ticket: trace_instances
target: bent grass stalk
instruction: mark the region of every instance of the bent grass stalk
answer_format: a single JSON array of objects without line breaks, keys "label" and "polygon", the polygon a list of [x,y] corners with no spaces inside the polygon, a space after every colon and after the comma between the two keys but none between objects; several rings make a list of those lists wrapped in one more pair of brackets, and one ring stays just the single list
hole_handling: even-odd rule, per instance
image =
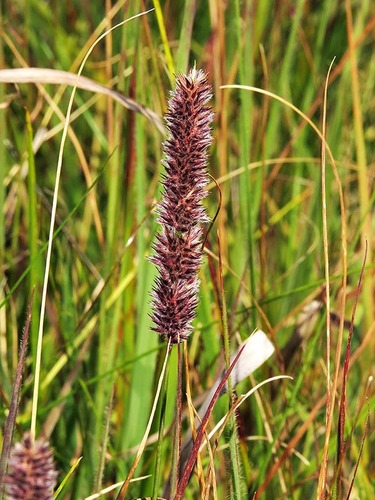
[{"label": "bent grass stalk", "polygon": [[[342,292],[343,302],[342,307],[344,311],[344,303],[346,294],[347,272],[347,254],[346,231],[346,226],[345,207],[342,187],[338,174],[334,158],[330,148],[325,138],[324,129],[322,133],[309,117],[290,102],[273,93],[253,86],[237,85],[225,85],[220,88],[235,88],[259,93],[274,99],[289,107],[306,121],[318,136],[322,144],[322,162],[325,166],[325,152],[327,151],[331,164],[338,188],[341,214],[341,236],[342,258],[342,274],[343,294]],[[319,479],[318,494],[323,491],[325,482],[325,464],[328,451],[328,446],[330,430],[332,422],[332,412],[330,408],[332,403],[330,391],[327,396],[327,420],[326,424],[327,432],[325,444],[323,452],[323,466],[321,470],[321,474]],[[325,232],[324,252],[326,257],[327,253],[326,229]],[[323,222],[326,224],[324,209],[324,191],[323,194]],[[327,281],[329,278],[327,265],[327,261],[325,272]],[[343,321],[341,322],[340,329],[340,338],[342,335]],[[323,177],[325,171],[323,167],[322,173]],[[327,87],[328,78],[325,86]],[[329,391],[329,386],[326,390]]]},{"label": "bent grass stalk", "polygon": [[61,139],[55,178],[55,184],[52,204],[50,224],[44,277],[41,302],[38,334],[36,355],[34,384],[31,419],[31,428],[30,432],[33,439],[35,439],[36,429],[36,423],[39,394],[39,387],[41,364],[42,341],[43,337],[45,312],[51,258],[58,197],[62,168],[64,148],[66,142],[75,93],[76,93],[78,80],[89,57],[95,47],[107,34],[130,21],[148,13],[153,9],[140,13],[121,22],[103,33],[92,45],[87,52],[79,68],[77,75],[77,81],[72,90],[68,105],[67,112]]},{"label": "bent grass stalk", "polygon": [[[324,141],[321,148],[321,173],[322,195],[322,214],[323,236],[324,262],[326,288],[325,292],[326,308],[326,352],[327,374],[326,384],[327,390],[326,417],[326,429],[325,442],[323,452],[322,465],[320,471],[318,485],[318,496],[323,497],[327,478],[328,456],[328,450],[331,426],[333,415],[333,406],[334,402],[331,398],[331,367],[330,369],[331,347],[330,306],[330,292],[328,242],[327,215],[326,167],[326,148],[323,146],[326,141],[326,111],[328,87],[329,75],[333,63],[332,61],[326,78],[323,103],[322,134]],[[339,353],[341,350],[341,342],[336,352]],[[339,364],[336,365],[336,373],[338,373],[338,368]],[[333,392],[337,389],[334,386]]]},{"label": "bent grass stalk", "polygon": [[[264,385],[277,380],[288,379],[293,380],[293,377],[286,375],[278,375],[265,380],[259,383],[254,387],[252,388],[246,393],[240,396],[230,409],[227,414],[220,419],[214,427],[207,435],[207,440],[203,441],[199,449],[200,453],[208,443],[208,440],[212,438],[217,432],[220,437],[223,432],[230,416],[232,414],[251,396],[254,392],[258,390]],[[216,441],[218,442],[218,438]]]}]

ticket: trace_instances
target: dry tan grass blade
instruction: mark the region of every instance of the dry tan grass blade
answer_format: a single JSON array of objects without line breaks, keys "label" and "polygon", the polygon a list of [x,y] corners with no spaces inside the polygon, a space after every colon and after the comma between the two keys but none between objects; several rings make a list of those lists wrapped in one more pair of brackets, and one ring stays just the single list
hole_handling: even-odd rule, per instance
[{"label": "dry tan grass blade", "polygon": [[34,83],[51,84],[75,86],[81,89],[109,96],[130,110],[140,113],[153,123],[163,135],[165,132],[164,126],[160,117],[157,113],[116,91],[108,88],[93,80],[82,76],[77,77],[76,74],[60,70],[56,70],[47,68],[17,68],[13,69],[4,69],[0,70],[0,83]]}]

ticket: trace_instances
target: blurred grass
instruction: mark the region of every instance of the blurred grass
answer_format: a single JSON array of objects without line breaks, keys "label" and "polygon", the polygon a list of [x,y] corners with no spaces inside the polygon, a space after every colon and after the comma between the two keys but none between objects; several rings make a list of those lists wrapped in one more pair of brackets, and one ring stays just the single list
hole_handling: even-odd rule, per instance
[{"label": "blurred grass", "polygon": [[[374,365],[374,182],[374,44],[375,8],[371,2],[352,3],[299,1],[295,3],[234,1],[229,3],[209,1],[193,2],[154,2],[155,11],[112,32],[96,47],[85,68],[84,75],[117,90],[162,115],[175,71],[196,65],[207,70],[214,89],[213,105],[216,115],[210,173],[220,181],[224,201],[216,224],[208,238],[209,251],[203,269],[196,330],[188,342],[189,375],[194,398],[198,398],[213,382],[223,362],[223,333],[216,228],[220,237],[229,328],[234,349],[236,333],[245,339],[256,326],[264,328],[280,353],[293,333],[299,312],[310,299],[320,296],[324,280],[321,193],[320,140],[289,108],[269,98],[236,89],[219,89],[224,84],[252,85],[269,90],[296,105],[321,128],[323,86],[330,62],[336,57],[328,92],[327,115],[327,141],[336,160],[345,202],[348,252],[348,292],[345,310],[341,306],[342,253],[338,187],[327,164],[327,213],[332,311],[350,320],[366,237],[370,249],[356,317],[353,344],[354,361],[348,379],[347,437],[356,426],[344,460],[344,479],[350,481],[365,427],[366,404],[374,412],[374,391],[366,387]],[[65,150],[58,208],[58,227],[64,226],[54,239],[43,348],[38,430],[47,433],[54,447],[62,480],[78,457],[84,457],[64,487],[62,498],[84,498],[95,488],[125,479],[148,419],[165,348],[150,330],[149,295],[155,268],[147,261],[156,227],[153,206],[160,196],[161,150],[162,135],[142,116],[129,111],[109,99],[78,90],[74,106],[83,113],[71,124]],[[0,425],[5,421],[16,362],[16,356],[31,288],[36,286],[36,304],[40,291],[61,129],[57,128],[35,151],[31,143],[38,135],[61,125],[72,88],[26,84],[17,86],[0,84],[0,385]],[[249,493],[259,489],[289,442],[304,429],[294,447],[305,459],[293,454],[281,463],[267,485],[264,498],[315,497],[325,435],[325,406],[315,407],[326,394],[325,321],[322,312],[303,351],[298,351],[287,371],[296,380],[264,388],[238,412],[238,426],[243,474]],[[25,10],[21,3],[5,1],[0,6],[0,68],[39,67],[76,71],[88,47],[103,30],[145,9],[144,2],[46,4],[30,0]],[[165,417],[165,435],[161,452],[161,486],[171,468],[177,361],[174,355],[170,360]],[[357,498],[370,498],[374,485],[374,440],[369,431],[355,484]],[[32,339],[18,419],[18,435],[29,427],[32,392],[34,343]],[[230,436],[224,434],[215,460],[218,496],[231,495],[226,459]],[[157,440],[148,447],[136,474],[145,475],[154,473]],[[273,373],[285,373],[280,354],[254,375],[258,382]],[[151,495],[154,479],[132,484],[131,497]],[[330,465],[334,464],[338,411],[335,406],[329,453]],[[208,213],[215,215],[219,197],[214,186],[207,200]],[[200,498],[198,481],[192,478],[185,498]],[[339,327],[333,322],[331,362],[335,357]],[[113,386],[114,400],[107,433],[105,425]],[[97,476],[101,453],[105,459],[103,480]],[[213,418],[220,419],[226,403],[219,402]],[[39,311],[34,308],[32,332],[37,330]],[[353,23],[348,21],[348,4],[352,9]],[[249,389],[250,380],[241,386],[241,392]],[[18,288],[13,287],[27,269]]]}]

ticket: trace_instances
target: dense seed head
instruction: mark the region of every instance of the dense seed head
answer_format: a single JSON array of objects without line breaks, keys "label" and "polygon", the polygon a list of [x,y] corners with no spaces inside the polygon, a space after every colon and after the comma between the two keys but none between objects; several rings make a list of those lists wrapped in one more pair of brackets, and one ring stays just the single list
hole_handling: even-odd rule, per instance
[{"label": "dense seed head", "polygon": [[152,294],[152,319],[154,323],[153,330],[175,343],[185,340],[192,331],[192,325],[198,302],[197,294],[199,289],[198,271],[202,261],[202,224],[210,221],[201,202],[207,194],[206,188],[208,181],[206,166],[207,162],[208,148],[212,142],[211,129],[213,114],[207,104],[211,97],[211,88],[208,84],[205,73],[192,69],[189,74],[176,77],[176,90],[171,94],[165,119],[169,137],[163,145],[165,155],[162,200],[157,210],[159,223],[162,227],[154,245],[154,255],[150,259],[158,268],[159,273]]},{"label": "dense seed head", "polygon": [[49,500],[53,498],[53,491],[56,484],[57,474],[53,460],[53,455],[48,443],[43,440],[34,441],[29,434],[25,435],[20,443],[16,443],[11,452],[8,464],[8,470],[5,482],[6,486],[7,498],[10,500]]}]

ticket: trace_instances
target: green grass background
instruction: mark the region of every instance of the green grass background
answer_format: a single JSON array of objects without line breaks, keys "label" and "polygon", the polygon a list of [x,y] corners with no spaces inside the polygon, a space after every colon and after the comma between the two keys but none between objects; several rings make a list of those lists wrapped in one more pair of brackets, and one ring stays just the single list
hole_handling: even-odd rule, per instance
[{"label": "green grass background", "polygon": [[[187,343],[190,382],[194,398],[210,388],[221,365],[223,342],[217,233],[223,262],[225,295],[234,352],[237,336],[246,339],[256,326],[265,330],[279,352],[293,333],[300,310],[315,297],[320,297],[325,283],[322,210],[321,140],[299,115],[280,102],[251,91],[219,88],[230,83],[253,86],[270,91],[295,105],[322,128],[324,86],[330,63],[335,58],[328,86],[326,139],[335,159],[345,206],[344,217],[340,210],[339,187],[327,162],[327,226],[331,307],[337,316],[350,321],[367,239],[368,255],[354,323],[353,362],[348,377],[345,437],[350,436],[342,467],[345,486],[351,481],[369,413],[370,421],[352,498],[370,498],[374,490],[373,414],[375,398],[368,378],[374,375],[374,247],[375,91],[375,5],[370,1],[263,1],[107,2],[3,1],[0,8],[0,68],[41,67],[76,72],[88,48],[104,30],[150,7],[156,10],[111,32],[92,52],[82,74],[116,90],[162,115],[176,74],[194,65],[207,71],[213,87],[214,126],[209,171],[221,186],[223,199],[220,214],[208,238],[210,253],[204,262],[196,330]],[[161,145],[164,137],[150,121],[106,97],[78,89],[72,111],[79,113],[71,124],[64,154],[56,226],[62,230],[54,238],[44,333],[37,434],[46,435],[54,448],[61,481],[78,457],[84,457],[66,485],[60,498],[80,498],[125,478],[146,427],[166,347],[150,329],[150,291],[156,269],[147,259],[157,227],[152,209],[160,197]],[[15,439],[29,428],[41,289],[58,152],[71,87],[0,84],[0,423],[2,428],[7,414],[23,325],[32,289],[36,288],[29,348]],[[326,393],[326,326],[324,307],[303,350],[298,352],[286,373],[295,379],[266,386],[238,412],[242,479],[249,496],[259,489],[284,448],[310,418],[314,406]],[[316,494],[325,433],[325,412],[323,404],[296,444],[295,451],[276,470],[262,498],[313,498]],[[217,498],[234,497],[226,470],[228,435],[224,434],[215,457]],[[176,355],[172,353],[166,391],[165,426],[168,430],[175,417]],[[336,399],[329,449],[328,494],[335,497],[333,470],[335,462],[338,407]],[[173,432],[169,429],[163,442],[159,482],[161,490],[171,467]],[[155,474],[156,443],[148,444],[136,476]],[[258,382],[273,374],[285,373],[278,354],[254,375]],[[337,323],[332,324],[331,374],[338,348],[342,365],[348,330],[344,329],[344,346],[340,346]],[[132,484],[128,497],[150,496],[154,477]],[[214,216],[219,202],[219,193],[213,182],[206,202],[209,215]],[[340,232],[346,227],[348,287],[343,289],[343,249]],[[200,498],[199,482],[193,476],[185,498]],[[221,418],[227,402],[220,402],[212,420]],[[254,379],[238,387],[238,394],[247,391]],[[35,153],[32,145],[42,133],[43,140]]]}]

